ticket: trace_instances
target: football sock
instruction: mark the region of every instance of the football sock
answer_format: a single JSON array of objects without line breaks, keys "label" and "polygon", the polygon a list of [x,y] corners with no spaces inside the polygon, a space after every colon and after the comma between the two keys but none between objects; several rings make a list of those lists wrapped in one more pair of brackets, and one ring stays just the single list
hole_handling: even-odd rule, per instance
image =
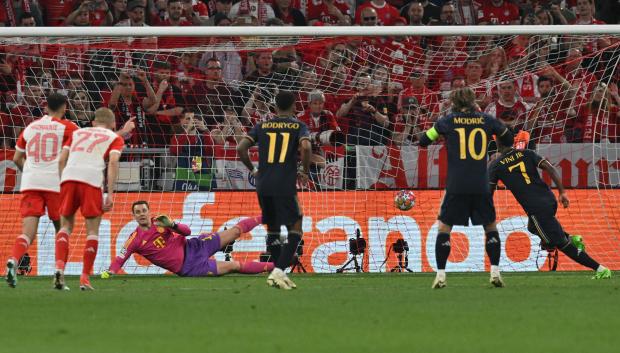
[{"label": "football sock", "polygon": [[238,223],[237,223],[236,227],[240,229],[241,233],[246,233],[250,231],[258,225],[261,224],[262,218],[262,216],[258,216],[254,217],[248,218],[242,220]]},{"label": "football sock", "polygon": [[29,246],[29,240],[27,236],[25,235],[21,235],[16,238],[12,252],[11,259],[15,260],[15,264],[19,264],[19,261],[24,254],[25,254]]},{"label": "football sock", "polygon": [[267,250],[270,254],[270,261],[274,263],[278,261],[281,252],[282,246],[280,242],[280,232],[268,232],[267,239]]},{"label": "football sock", "polygon": [[559,250],[576,262],[584,266],[596,271],[599,267],[599,263],[592,259],[585,251],[581,251],[574,246],[569,240],[566,245]]},{"label": "football sock", "polygon": [[68,259],[69,245],[69,234],[65,229],[61,229],[57,234],[55,240],[55,252],[56,266],[56,270],[60,270],[64,271],[66,263]]},{"label": "football sock", "polygon": [[246,274],[256,274],[264,272],[270,272],[274,267],[274,263],[268,262],[244,261],[246,262],[240,262],[240,268],[239,272]]},{"label": "football sock", "polygon": [[497,231],[491,231],[486,233],[485,249],[490,261],[491,265],[495,266],[499,265],[501,250],[501,242]]},{"label": "football sock", "polygon": [[278,259],[276,263],[276,267],[283,270],[290,266],[294,255],[301,240],[301,234],[297,233],[293,231],[289,231],[288,238],[288,242],[282,247],[281,252]]},{"label": "football sock", "polygon": [[91,274],[93,268],[94,262],[96,258],[98,246],[98,237],[93,235],[87,237],[86,244],[84,248],[83,259],[83,267],[82,274],[87,276]]},{"label": "football sock", "polygon": [[447,261],[450,254],[451,249],[450,240],[450,233],[444,233],[440,232],[437,236],[435,248],[435,252],[437,265],[437,270],[445,270]]}]

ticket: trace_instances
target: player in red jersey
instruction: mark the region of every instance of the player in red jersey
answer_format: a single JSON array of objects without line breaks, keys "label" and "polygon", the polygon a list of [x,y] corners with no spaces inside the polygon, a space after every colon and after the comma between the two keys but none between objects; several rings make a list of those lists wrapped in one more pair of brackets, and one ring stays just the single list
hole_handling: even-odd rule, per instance
[{"label": "player in red jersey", "polygon": [[[56,235],[55,249],[56,267],[54,278],[54,288],[61,290],[67,290],[64,279],[64,271],[68,257],[68,239],[73,229],[75,221],[75,214],[79,208],[85,219],[87,235],[83,256],[83,268],[80,280],[80,290],[93,290],[89,278],[97,254],[99,226],[103,212],[112,210],[114,189],[117,177],[120,157],[124,144],[123,139],[112,131],[115,127],[115,115],[109,108],[99,108],[95,113],[93,127],[76,130],[63,146],[63,151],[60,158],[61,184],[61,192],[62,198],[60,210],[61,218],[61,229]],[[104,172],[107,158],[107,195],[103,198],[102,189]]]},{"label": "player in red jersey", "polygon": [[60,199],[60,182],[58,164],[63,145],[78,127],[73,123],[62,118],[65,114],[67,103],[67,97],[57,93],[51,93],[47,99],[47,106],[48,114],[33,122],[21,133],[18,139],[13,160],[22,172],[21,190],[22,194],[21,204],[22,232],[15,241],[12,252],[7,262],[7,282],[10,287],[15,287],[17,283],[16,270],[20,259],[26,252],[30,244],[36,236],[40,217],[44,215],[46,210],[49,217],[54,224],[56,231],[60,229],[60,217],[59,213]]}]

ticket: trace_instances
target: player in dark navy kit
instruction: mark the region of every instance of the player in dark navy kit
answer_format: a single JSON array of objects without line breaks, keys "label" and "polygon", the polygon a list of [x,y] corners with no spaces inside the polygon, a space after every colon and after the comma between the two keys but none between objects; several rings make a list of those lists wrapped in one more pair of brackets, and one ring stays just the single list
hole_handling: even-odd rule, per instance
[{"label": "player in dark navy kit", "polygon": [[420,147],[426,147],[442,135],[445,140],[448,158],[447,185],[438,218],[439,224],[435,248],[437,272],[432,288],[442,288],[446,286],[445,268],[450,252],[450,233],[454,225],[469,225],[469,219],[473,225],[483,225],[486,235],[485,249],[489,257],[491,265],[491,283],[498,288],[504,285],[499,270],[499,262],[501,251],[500,240],[495,221],[496,216],[492,195],[489,188],[487,169],[487,146],[493,135],[498,136],[499,140],[508,145],[513,144],[513,135],[500,121],[489,115],[480,112],[475,102],[475,94],[471,88],[465,87],[451,92],[452,112],[438,120],[432,128],[420,135]]},{"label": "player in dark navy kit", "polygon": [[577,263],[590,268],[596,272],[594,278],[599,279],[611,278],[611,271],[592,259],[586,252],[580,237],[571,237],[563,229],[556,217],[558,203],[551,189],[541,178],[538,172],[538,168],[547,171],[558,188],[559,193],[558,200],[565,208],[569,206],[569,200],[556,169],[545,159],[532,150],[518,150],[498,142],[498,148],[501,156],[494,160],[489,167],[489,177],[492,193],[500,179],[511,192],[528,215],[528,230],[532,233],[538,235],[545,246],[558,249]]},{"label": "player in dark navy kit", "polygon": [[[296,184],[298,176],[302,182],[307,182],[310,164],[312,149],[307,126],[295,118],[295,96],[289,91],[280,91],[275,97],[277,117],[265,122],[258,123],[238,145],[237,150],[240,158],[246,167],[252,171],[256,178],[256,185],[259,203],[262,210],[263,221],[268,227],[267,247],[272,253],[281,252],[275,256],[276,266],[269,276],[267,281],[270,286],[285,289],[292,289],[297,287],[285,274],[284,270],[290,266],[295,252],[302,238],[302,213],[298,203]],[[254,144],[258,144],[259,154],[258,168],[254,167],[249,158],[248,150]],[[281,225],[287,226],[288,232],[288,241],[282,248],[279,243]],[[302,170],[298,172],[298,157],[300,153]]]}]

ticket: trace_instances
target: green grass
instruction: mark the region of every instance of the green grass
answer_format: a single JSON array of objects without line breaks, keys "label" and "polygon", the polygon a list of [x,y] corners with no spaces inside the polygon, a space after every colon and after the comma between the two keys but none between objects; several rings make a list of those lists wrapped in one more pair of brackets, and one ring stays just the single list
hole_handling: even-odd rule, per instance
[{"label": "green grass", "polygon": [[618,330],[620,326],[620,280],[595,281],[590,279],[591,272],[550,274],[542,273],[504,274],[507,288],[491,288],[486,274],[448,274],[448,288],[431,291],[432,276],[427,274],[334,275],[294,276],[299,289],[287,292],[266,287],[264,276],[247,277],[233,276],[217,278],[139,277],[117,277],[107,281],[93,280],[94,292],[79,292],[76,278],[69,278],[70,292],[52,291],[50,278],[22,278],[17,289],[1,288],[2,319],[0,326],[0,352],[92,353],[107,352],[155,353],[160,352],[262,352],[458,352],[495,353],[518,352],[617,352],[620,341]]}]

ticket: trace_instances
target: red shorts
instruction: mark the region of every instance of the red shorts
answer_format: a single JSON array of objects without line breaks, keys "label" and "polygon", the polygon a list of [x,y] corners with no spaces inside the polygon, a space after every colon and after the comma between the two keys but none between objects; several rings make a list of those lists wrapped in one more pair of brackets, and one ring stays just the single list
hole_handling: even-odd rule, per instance
[{"label": "red shorts", "polygon": [[82,214],[86,218],[91,218],[101,216],[103,213],[103,196],[101,188],[95,187],[84,183],[73,181],[67,181],[61,184],[61,192],[62,198],[60,210],[60,214],[66,217],[74,215],[79,208]]},{"label": "red shorts", "polygon": [[52,221],[58,221],[60,218],[60,210],[61,200],[60,193],[49,191],[26,190],[22,192],[20,208],[21,218],[30,217],[39,217],[44,216],[46,207],[48,216]]}]

